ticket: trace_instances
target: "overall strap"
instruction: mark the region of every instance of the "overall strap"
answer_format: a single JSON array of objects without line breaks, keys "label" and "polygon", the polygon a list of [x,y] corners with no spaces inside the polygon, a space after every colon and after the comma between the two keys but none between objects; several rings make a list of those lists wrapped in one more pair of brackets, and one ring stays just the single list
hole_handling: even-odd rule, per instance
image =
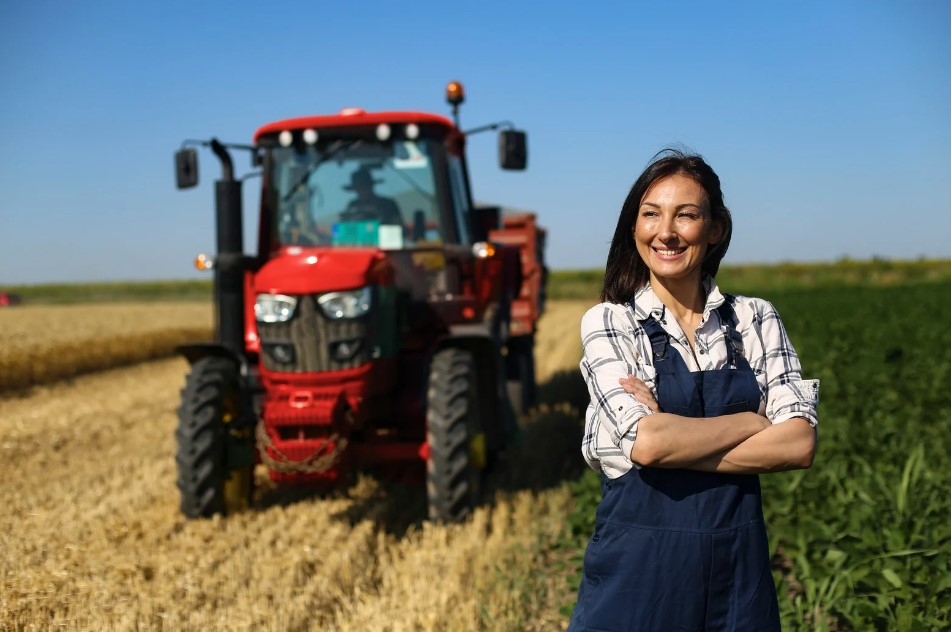
[{"label": "overall strap", "polygon": [[[650,340],[655,363],[664,360],[668,358],[668,350],[669,336],[652,315],[648,315],[645,319],[639,321],[644,328]],[[634,312],[637,313],[637,308],[633,299],[629,301],[629,305]]]},{"label": "overall strap", "polygon": [[730,368],[750,369],[749,363],[745,357],[742,336],[738,330],[738,318],[734,310],[735,296],[724,293],[724,302],[716,308],[720,321],[726,344],[727,363]]},{"label": "overall strap", "polygon": [[647,333],[651,343],[654,364],[667,359],[668,357],[669,337],[667,333],[656,320],[653,316],[649,316],[645,320],[641,321],[642,325]]}]

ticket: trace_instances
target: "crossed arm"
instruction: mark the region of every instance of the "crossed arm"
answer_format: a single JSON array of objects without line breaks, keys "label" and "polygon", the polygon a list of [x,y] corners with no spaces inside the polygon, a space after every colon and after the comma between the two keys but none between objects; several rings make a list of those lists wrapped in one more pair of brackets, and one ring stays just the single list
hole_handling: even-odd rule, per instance
[{"label": "crossed arm", "polygon": [[643,381],[632,375],[619,380],[619,384],[652,412],[638,421],[637,438],[631,450],[631,459],[640,465],[664,468],[681,468],[713,472],[750,474],[809,468],[812,464],[816,449],[816,431],[806,419],[798,417],[776,424],[755,413],[740,413],[710,418],[692,418],[661,412],[651,390]]}]

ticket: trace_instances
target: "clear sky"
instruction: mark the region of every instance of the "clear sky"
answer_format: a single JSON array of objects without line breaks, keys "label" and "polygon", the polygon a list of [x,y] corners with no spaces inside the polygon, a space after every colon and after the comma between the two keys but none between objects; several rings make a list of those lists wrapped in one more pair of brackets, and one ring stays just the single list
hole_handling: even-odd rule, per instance
[{"label": "clear sky", "polygon": [[[212,154],[201,151],[202,186],[182,193],[173,186],[173,153],[185,137],[247,142],[264,123],[294,116],[335,112],[348,105],[373,110],[420,110],[449,115],[442,90],[449,79],[464,82],[463,128],[508,119],[529,133],[529,169],[524,173],[499,171],[491,134],[471,137],[469,156],[475,199],[538,211],[549,232],[548,262],[553,269],[602,267],[621,204],[633,180],[659,149],[677,143],[703,154],[719,174],[736,227],[725,263],[951,256],[951,3],[944,0],[893,2],[494,2],[243,2],[2,0],[0,15],[0,283],[190,278],[195,253],[214,250],[212,182],[220,173]],[[245,184],[246,242],[252,244],[259,178]]]}]

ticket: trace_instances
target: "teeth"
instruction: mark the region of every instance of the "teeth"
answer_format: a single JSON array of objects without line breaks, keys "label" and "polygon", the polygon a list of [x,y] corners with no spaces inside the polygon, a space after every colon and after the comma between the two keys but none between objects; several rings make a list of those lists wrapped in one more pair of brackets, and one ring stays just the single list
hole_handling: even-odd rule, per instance
[{"label": "teeth", "polygon": [[684,251],[682,250],[684,249],[672,250],[655,249],[659,254],[667,256],[672,256]]}]

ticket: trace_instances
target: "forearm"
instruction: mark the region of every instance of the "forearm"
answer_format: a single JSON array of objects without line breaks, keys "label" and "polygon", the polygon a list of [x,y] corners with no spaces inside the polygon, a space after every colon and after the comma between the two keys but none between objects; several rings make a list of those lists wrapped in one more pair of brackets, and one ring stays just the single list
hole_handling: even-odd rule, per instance
[{"label": "forearm", "polygon": [[799,417],[771,426],[733,447],[713,456],[699,460],[687,466],[687,469],[725,473],[755,474],[809,468],[812,464],[817,445],[816,429],[806,420]]},{"label": "forearm", "polygon": [[697,464],[720,457],[762,431],[769,425],[768,420],[754,413],[743,413],[707,418],[691,418],[662,412],[645,416],[638,421],[637,433],[631,453],[632,460],[640,465],[665,468],[693,467]]}]

